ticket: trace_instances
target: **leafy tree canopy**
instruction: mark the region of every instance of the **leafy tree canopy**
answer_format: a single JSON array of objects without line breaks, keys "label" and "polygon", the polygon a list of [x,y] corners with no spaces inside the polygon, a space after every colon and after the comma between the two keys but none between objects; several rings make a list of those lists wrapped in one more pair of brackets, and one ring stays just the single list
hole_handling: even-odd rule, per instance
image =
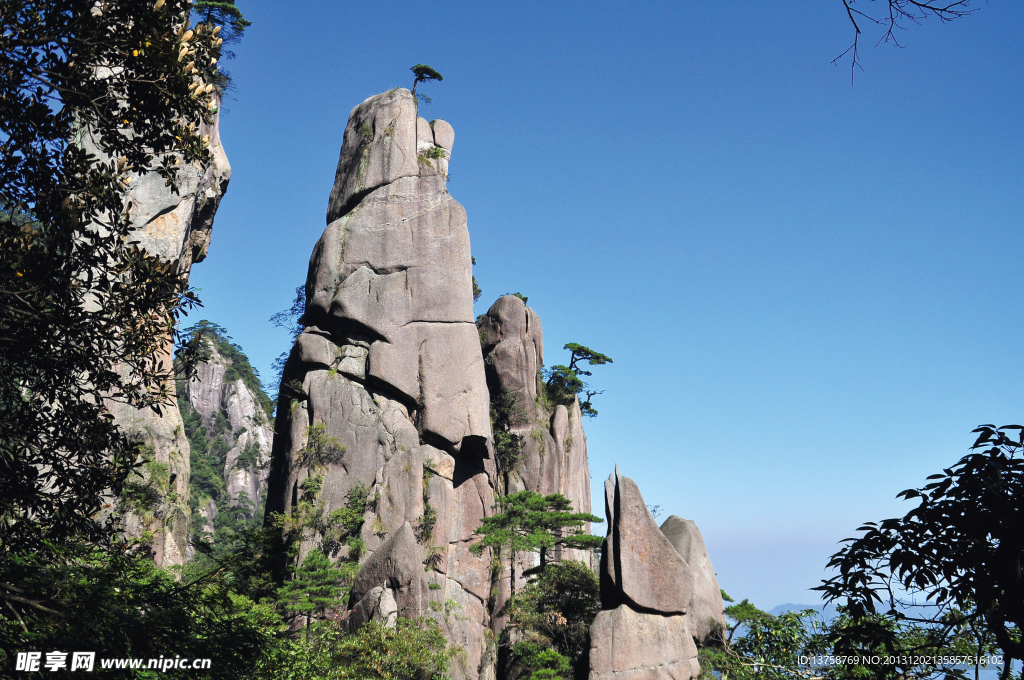
[{"label": "leafy tree canopy", "polygon": [[[830,619],[812,610],[784,612],[774,617],[745,600],[725,608],[728,628],[706,642],[699,652],[700,680],[856,680],[871,678],[875,680],[911,680],[964,678],[975,669],[962,662],[977,655],[991,654],[991,648],[976,646],[968,626],[958,627],[953,635],[943,636],[938,628],[875,614],[855,619],[845,606],[838,607],[836,615]],[[886,631],[888,642],[881,641],[879,631]],[[723,592],[725,601],[733,601]]]},{"label": "leafy tree canopy", "polygon": [[591,418],[599,414],[593,407],[591,398],[604,392],[590,389],[590,385],[579,376],[592,376],[591,372],[583,368],[583,361],[590,365],[601,365],[613,362],[612,358],[577,343],[568,343],[562,348],[570,350],[570,365],[555,365],[547,371],[547,394],[557,403],[571,402],[574,397],[585,394],[580,400],[581,413]]},{"label": "leafy tree canopy", "polygon": [[[567,660],[567,665],[579,666],[585,660],[590,644],[589,629],[601,607],[598,580],[591,568],[582,562],[569,560],[549,565],[518,593],[507,601],[500,613],[509,617],[510,624],[519,630],[517,637],[530,640],[527,647],[514,646],[512,655],[513,667],[519,666],[531,675],[547,666],[550,670],[550,662],[561,663],[549,654],[546,658],[534,658],[543,650],[552,650]],[[569,678],[573,675],[571,671],[560,676]],[[513,676],[526,674],[513,672]]]},{"label": "leafy tree canopy", "polygon": [[241,11],[236,5],[234,0],[213,1],[209,0],[196,0],[193,5],[193,12],[202,18],[202,22],[211,25],[224,26],[221,35],[225,43],[236,43],[240,41],[246,28],[253,24],[245,19]]},{"label": "leafy tree canopy", "polygon": [[119,492],[136,459],[135,441],[114,424],[110,404],[156,408],[172,402],[171,362],[165,354],[179,315],[197,302],[177,264],[146,255],[131,239],[131,209],[125,195],[133,177],[157,171],[172,188],[180,163],[207,162],[210,152],[197,124],[208,119],[217,102],[216,74],[221,42],[211,25],[188,26],[190,4],[185,0],[96,4],[90,0],[29,0],[0,7],[0,204],[0,406],[0,471],[5,489],[0,505],[0,562],[21,549],[52,551],[77,536],[96,541],[113,536],[113,526],[96,522],[108,491]]},{"label": "leafy tree canopy", "polygon": [[497,498],[494,515],[484,518],[475,533],[481,536],[481,541],[473,547],[477,552],[488,546],[508,558],[514,591],[516,555],[525,552],[540,552],[540,564],[538,570],[543,571],[548,562],[549,550],[556,547],[584,550],[597,548],[603,540],[599,537],[584,533],[584,525],[588,522],[602,523],[602,519],[588,513],[573,513],[571,501],[561,494],[543,495],[527,490]]},{"label": "leafy tree canopy", "polygon": [[[1009,659],[1024,659],[1020,630],[1024,617],[1024,536],[1020,529],[1024,514],[1024,427],[983,425],[973,431],[978,436],[969,454],[951,467],[927,478],[933,481],[922,488],[903,491],[899,496],[919,503],[903,517],[864,524],[861,537],[849,539],[828,565],[839,572],[819,587],[831,601],[846,597],[851,616],[856,619],[872,616],[881,609],[894,620],[916,622],[955,635],[966,625],[976,634],[978,647],[984,647],[987,636],[992,636],[1008,660],[1002,677],[1009,673]],[[883,629],[876,631],[880,644],[894,645],[890,634]],[[924,614],[911,606],[919,601],[928,603]]]}]

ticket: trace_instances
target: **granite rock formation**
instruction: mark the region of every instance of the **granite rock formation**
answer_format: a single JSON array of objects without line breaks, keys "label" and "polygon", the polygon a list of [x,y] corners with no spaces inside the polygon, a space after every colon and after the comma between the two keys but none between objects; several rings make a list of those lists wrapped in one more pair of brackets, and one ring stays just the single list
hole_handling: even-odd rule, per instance
[{"label": "granite rock formation", "polygon": [[724,604],[719,585],[701,533],[695,522],[672,515],[661,525],[660,529],[689,567],[691,582],[690,588],[692,595],[687,611],[690,631],[696,641],[704,642],[712,632],[725,630]]},{"label": "granite rock formation", "polygon": [[[208,163],[180,163],[176,178],[179,190],[174,193],[159,174],[133,175],[128,198],[132,204],[130,216],[134,230],[132,237],[148,253],[176,263],[179,269],[187,275],[193,265],[205,257],[210,243],[214,216],[230,179],[231,169],[219,137],[219,114],[214,114],[211,123],[200,122],[198,135],[209,135],[211,159]],[[129,509],[125,519],[126,533],[136,537],[147,531],[153,532],[152,549],[156,566],[173,566],[183,564],[188,555],[190,454],[188,442],[183,434],[181,413],[173,406],[165,408],[159,414],[150,409],[138,410],[111,403],[111,410],[121,427],[144,442],[148,464],[142,467],[143,483],[155,485],[161,500],[154,508]],[[173,353],[173,344],[168,337],[165,352],[168,362]],[[87,137],[84,141],[87,148],[94,149]],[[156,479],[152,471],[159,471]]]},{"label": "granite rock formation", "polygon": [[[190,458],[203,464],[201,470],[194,470],[190,493],[190,504],[194,521],[191,532],[210,538],[215,532],[218,515],[228,508],[239,508],[244,516],[251,519],[256,516],[266,495],[267,465],[269,461],[273,437],[270,421],[270,398],[262,391],[256,376],[240,348],[210,326],[204,331],[205,359],[197,364],[195,375],[181,386],[179,405],[191,451]],[[203,475],[212,472],[216,479],[202,479]]]},{"label": "granite rock formation", "polygon": [[599,612],[591,628],[590,679],[603,678],[621,680],[687,680],[698,676],[700,671],[697,659],[697,650],[689,631],[686,616],[666,616],[655,613],[640,613],[624,604],[616,608]]},{"label": "granite rock formation", "polygon": [[312,252],[306,284],[305,325],[285,365],[277,413],[266,513],[289,513],[300,497],[300,487],[311,472],[299,464],[313,426],[345,447],[342,459],[327,466],[319,498],[327,511],[344,506],[353,489],[367,488],[367,506],[361,531],[365,551],[353,593],[354,625],[368,618],[420,612],[435,617],[450,640],[467,651],[451,671],[456,678],[488,676],[491,579],[489,555],[475,556],[468,548],[481,518],[493,509],[495,472],[492,456],[488,393],[473,307],[470,247],[465,209],[446,191],[446,172],[455,134],[447,123],[418,118],[416,102],[408,90],[398,89],[369,98],[353,109],[346,127],[325,230]]},{"label": "granite rock formation", "polygon": [[591,627],[590,680],[686,680],[699,674],[695,638],[702,641],[720,623],[724,625],[722,601],[702,537],[695,523],[673,516],[660,529],[647,508],[636,484],[617,470],[605,483],[608,532],[602,551],[600,572],[602,608]]},{"label": "granite rock formation", "polygon": [[[511,424],[510,430],[523,449],[519,463],[504,474],[502,481],[508,494],[527,489],[545,495],[559,493],[568,498],[577,512],[591,513],[591,495],[586,436],[583,431],[582,416],[578,399],[567,405],[548,403],[541,374],[543,366],[543,329],[538,315],[517,296],[506,295],[499,298],[477,322],[490,395],[497,395],[504,391],[513,393],[523,416],[519,422]],[[563,556],[558,548],[554,557],[590,561],[589,553],[568,550]]]}]

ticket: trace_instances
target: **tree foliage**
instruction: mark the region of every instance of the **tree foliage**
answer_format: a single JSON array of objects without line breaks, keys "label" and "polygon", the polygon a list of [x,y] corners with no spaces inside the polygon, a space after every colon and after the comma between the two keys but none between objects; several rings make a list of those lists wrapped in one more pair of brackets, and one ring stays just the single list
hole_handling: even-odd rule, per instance
[{"label": "tree foliage", "polygon": [[0,503],[0,561],[14,549],[48,550],[77,536],[99,541],[114,529],[96,521],[107,491],[119,492],[136,459],[135,442],[115,425],[108,406],[115,401],[138,409],[171,403],[170,362],[165,353],[179,315],[197,302],[176,265],[145,254],[131,239],[131,208],[125,197],[132,177],[156,171],[172,186],[180,163],[205,162],[210,154],[196,127],[216,105],[216,66],[221,40],[211,25],[188,27],[189,3],[183,0],[148,3],[118,2],[98,5],[90,0],[51,0],[5,3],[0,9],[0,250],[4,255],[0,271],[0,472],[6,488]]},{"label": "tree foliage", "polygon": [[[919,503],[903,517],[864,524],[861,537],[849,539],[828,565],[839,572],[818,588],[831,600],[847,598],[850,615],[856,619],[874,615],[881,608],[891,619],[928,625],[950,637],[962,635],[965,627],[974,632],[977,647],[985,647],[988,635],[992,637],[1007,659],[1004,676],[1009,673],[1009,660],[1024,658],[1020,629],[1024,614],[1024,536],[1020,530],[1024,514],[1024,428],[1017,425],[1002,426],[984,425],[972,431],[978,435],[970,453],[953,466],[927,478],[933,481],[922,488],[903,491],[899,496]],[[894,645],[886,630],[877,630],[878,643]],[[910,607],[922,598],[927,604],[924,611]]]},{"label": "tree foliage", "polygon": [[517,391],[504,388],[492,396],[490,405],[496,464],[500,473],[507,475],[517,469],[520,465],[523,445],[522,437],[512,430],[529,422],[529,414],[519,403]]},{"label": "tree foliage", "polygon": [[273,314],[269,319],[272,324],[289,332],[291,336],[291,347],[276,358],[272,365],[275,375],[270,384],[266,385],[268,392],[275,393],[274,404],[278,402],[285,364],[298,336],[306,326],[302,321],[306,303],[305,285],[296,287],[294,300],[289,308]]},{"label": "tree foliage", "polygon": [[[729,626],[699,649],[700,680],[855,680],[870,678],[878,680],[919,680],[942,677],[949,679],[966,677],[970,668],[961,662],[992,650],[975,646],[967,627],[960,627],[953,636],[943,636],[936,627],[876,614],[853,617],[845,606],[838,607],[835,616],[827,617],[811,609],[785,612],[775,617],[745,600],[724,609]],[[879,631],[886,631],[886,640],[879,637]],[[723,592],[725,601],[733,601]]]},{"label": "tree foliage", "polygon": [[[420,82],[431,81],[443,81],[443,76],[430,66],[423,64],[417,64],[409,68],[415,73],[414,85],[412,91],[413,98],[417,96],[416,91],[417,87]],[[430,98],[420,93],[419,98],[426,103],[430,103]]]},{"label": "tree foliage", "polygon": [[346,590],[340,585],[344,576],[343,572],[335,567],[320,548],[314,548],[309,552],[296,570],[294,579],[286,582],[278,592],[279,600],[289,613],[295,616],[302,615],[306,617],[306,634],[308,639],[309,624],[314,615],[318,614],[322,617],[328,608],[337,608]]},{"label": "tree foliage", "polygon": [[[573,677],[572,667],[580,668],[586,661],[590,644],[589,629],[601,607],[598,580],[591,568],[582,562],[569,560],[550,564],[504,605],[500,614],[509,617],[509,625],[516,628],[524,646],[515,645],[510,656],[513,677],[557,671],[556,675],[567,678]],[[546,649],[555,652],[566,661],[565,666],[550,654],[542,654]],[[568,674],[560,673],[567,666]]]},{"label": "tree foliage", "polygon": [[577,343],[568,343],[562,348],[570,351],[570,365],[555,365],[547,371],[547,379],[546,386],[549,397],[557,403],[571,402],[573,398],[585,393],[584,397],[580,399],[581,412],[586,416],[593,417],[599,413],[593,407],[591,398],[603,392],[590,389],[589,385],[580,376],[591,376],[592,372],[584,369],[581,363],[585,362],[589,365],[602,365],[613,362],[612,358]]},{"label": "tree foliage", "polygon": [[522,552],[538,552],[540,556],[539,570],[543,571],[547,565],[550,550],[556,547],[584,550],[593,549],[601,545],[602,539],[584,532],[584,525],[588,522],[602,523],[602,519],[588,513],[573,513],[570,500],[560,494],[543,495],[527,490],[498,498],[495,507],[496,513],[489,517],[485,517],[475,532],[482,539],[473,547],[478,551],[486,547],[495,549],[496,553],[505,556],[509,561],[512,589],[514,594],[516,574],[516,558]]},{"label": "tree foliage", "polygon": [[203,23],[223,26],[222,35],[224,43],[231,44],[239,42],[242,38],[247,27],[251,26],[251,22],[246,20],[234,0],[222,0],[218,1],[206,0],[196,0],[193,5],[192,11],[201,17]]}]

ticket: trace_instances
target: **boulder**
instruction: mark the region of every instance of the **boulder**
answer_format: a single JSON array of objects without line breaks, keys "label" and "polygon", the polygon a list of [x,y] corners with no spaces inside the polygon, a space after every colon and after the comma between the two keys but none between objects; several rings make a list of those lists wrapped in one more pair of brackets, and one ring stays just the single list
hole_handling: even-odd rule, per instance
[{"label": "boulder", "polygon": [[443,148],[450,153],[453,147],[455,134],[451,125],[443,120],[437,119],[430,123],[432,130],[434,143]]},{"label": "boulder", "polygon": [[682,615],[667,616],[637,612],[624,604],[616,608],[599,612],[590,629],[591,642],[589,680],[688,680],[699,675],[700,669],[697,660],[697,650],[687,626],[687,617]]},{"label": "boulder", "polygon": [[417,118],[417,152],[420,153],[431,150],[435,145],[433,131],[428,121],[423,118]]},{"label": "boulder", "polygon": [[510,390],[516,393],[518,405],[533,418],[537,413],[536,401],[541,369],[543,365],[543,334],[541,322],[537,314],[515,295],[505,295],[496,300],[477,324],[480,341],[484,346],[486,374],[489,388],[496,394],[502,390]]},{"label": "boulder", "polygon": [[608,515],[608,534],[602,556],[602,599],[606,609],[626,602],[636,610],[672,614],[685,614],[693,597],[693,578],[688,565],[661,531],[649,511],[635,482],[627,477],[621,476],[616,468],[614,485],[611,478],[606,483],[606,500]]},{"label": "boulder", "polygon": [[661,531],[669,540],[679,554],[689,566],[692,585],[692,599],[687,611],[690,631],[697,641],[704,641],[715,630],[724,630],[726,623],[724,615],[724,605],[719,585],[701,533],[695,522],[672,515],[661,525]]},{"label": "boulder", "polygon": [[397,613],[404,618],[414,618],[425,615],[428,611],[428,579],[423,567],[425,556],[422,548],[418,545],[411,525],[407,521],[375,551],[361,567],[353,584],[351,600],[358,605],[350,620],[354,630],[368,619],[363,617],[376,611],[383,591],[378,591],[376,601],[362,602],[376,587],[389,590],[394,600]]}]

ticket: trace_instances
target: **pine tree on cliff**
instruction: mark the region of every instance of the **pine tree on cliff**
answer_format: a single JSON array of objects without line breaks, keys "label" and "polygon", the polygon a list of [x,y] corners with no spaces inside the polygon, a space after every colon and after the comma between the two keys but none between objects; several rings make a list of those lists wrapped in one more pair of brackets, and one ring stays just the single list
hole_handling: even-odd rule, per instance
[{"label": "pine tree on cliff", "polygon": [[[423,64],[418,64],[409,68],[415,73],[414,87],[413,85],[412,94],[415,99],[416,95],[416,91],[417,87],[420,82],[437,80],[442,82],[443,76],[430,66]],[[421,94],[418,97],[426,103],[430,103],[431,99],[425,95]]]},{"label": "pine tree on cliff", "polygon": [[573,513],[571,501],[561,494],[543,495],[527,490],[499,498],[495,506],[496,514],[483,519],[475,533],[483,538],[473,549],[478,552],[485,547],[495,548],[500,557],[503,552],[509,563],[512,595],[515,593],[515,565],[518,554],[525,552],[539,552],[540,559],[539,571],[543,571],[548,562],[548,551],[557,546],[581,550],[594,549],[602,543],[603,538],[584,533],[584,524],[588,522],[601,523],[602,519],[588,513]]}]

